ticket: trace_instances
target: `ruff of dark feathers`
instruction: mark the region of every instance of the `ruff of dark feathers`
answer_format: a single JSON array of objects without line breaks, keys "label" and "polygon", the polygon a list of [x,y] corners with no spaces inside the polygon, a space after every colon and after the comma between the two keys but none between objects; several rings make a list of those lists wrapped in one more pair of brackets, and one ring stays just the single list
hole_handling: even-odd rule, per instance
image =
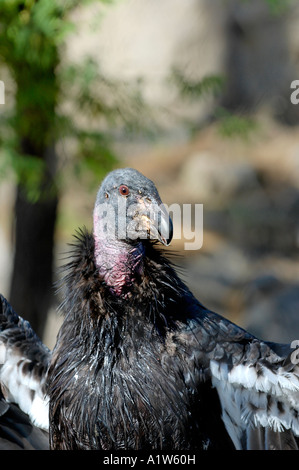
[{"label": "ruff of dark feathers", "polygon": [[[207,416],[203,399],[205,388],[198,389],[201,368],[192,357],[191,363],[187,358],[190,338],[180,331],[193,328],[187,324],[192,322],[192,307],[189,312],[186,299],[190,298],[190,307],[195,300],[177,276],[169,262],[149,243],[145,245],[144,274],[132,287],[130,296],[119,298],[113,295],[99,276],[94,261],[94,239],[85,229],[77,234],[77,243],[73,246],[72,259],[64,268],[65,274],[62,282],[65,299],[61,307],[66,315],[55,346],[49,376],[51,447],[57,449],[193,449],[206,447],[208,441],[213,448],[213,430],[216,418],[218,427],[224,433],[223,444],[224,448],[230,442],[221,422],[219,409]],[[191,332],[191,343],[195,340]]]}]

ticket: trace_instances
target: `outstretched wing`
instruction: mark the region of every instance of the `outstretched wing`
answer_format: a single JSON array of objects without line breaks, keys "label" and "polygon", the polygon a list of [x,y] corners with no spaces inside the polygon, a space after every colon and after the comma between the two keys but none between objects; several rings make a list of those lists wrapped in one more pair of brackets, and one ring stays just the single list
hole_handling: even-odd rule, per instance
[{"label": "outstretched wing", "polygon": [[[195,336],[205,359],[207,370],[212,382],[218,393],[222,409],[222,419],[236,449],[299,449],[299,368],[293,350],[286,345],[280,345],[261,341],[225,319],[210,312],[202,316],[200,328],[197,327]],[[205,332],[209,342],[203,349]]]},{"label": "outstretched wing", "polygon": [[17,315],[4,297],[0,294],[0,388],[2,395],[0,413],[0,417],[2,409],[2,416],[14,407],[7,408],[7,403],[16,404],[29,418],[32,424],[39,428],[48,431],[48,402],[45,385],[51,353],[49,349],[43,344],[32,329],[29,323]]},{"label": "outstretched wing", "polygon": [[32,424],[27,414],[26,414],[16,405],[12,403],[8,403],[0,393],[0,450],[45,450],[49,449],[49,433]]}]

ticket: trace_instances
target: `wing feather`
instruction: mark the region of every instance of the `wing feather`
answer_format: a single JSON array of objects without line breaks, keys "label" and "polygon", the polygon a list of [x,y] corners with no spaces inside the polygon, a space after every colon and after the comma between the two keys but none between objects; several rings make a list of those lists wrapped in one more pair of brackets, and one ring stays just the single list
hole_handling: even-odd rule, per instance
[{"label": "wing feather", "polygon": [[[217,361],[213,358],[210,362],[210,370],[213,384],[218,392],[222,407],[224,423],[237,449],[252,448],[261,448],[292,448],[297,447],[296,439],[299,435],[299,368],[295,363],[290,370],[289,360],[285,366],[286,358],[278,356],[266,343],[256,341],[249,343],[242,359],[236,364],[232,364],[232,360],[226,354],[226,360]],[[248,360],[251,346],[259,348],[261,352],[258,359],[254,361]],[[261,429],[265,430],[262,434]]]},{"label": "wing feather", "polygon": [[33,424],[45,430],[48,430],[48,399],[46,395],[46,378],[51,354],[49,350],[40,340],[32,329],[29,323],[17,315],[4,297],[0,294],[0,385],[3,396],[7,402],[17,404],[23,412],[28,415]]},{"label": "wing feather", "polygon": [[195,366],[204,371],[204,375],[210,377],[213,387],[217,390],[222,410],[222,420],[231,439],[237,449],[261,448],[265,449],[288,448],[297,448],[299,444],[299,371],[298,360],[294,362],[294,350],[288,345],[284,345],[262,341],[221,316],[197,305],[193,319],[180,337],[184,343],[188,358],[192,358],[196,350]]}]

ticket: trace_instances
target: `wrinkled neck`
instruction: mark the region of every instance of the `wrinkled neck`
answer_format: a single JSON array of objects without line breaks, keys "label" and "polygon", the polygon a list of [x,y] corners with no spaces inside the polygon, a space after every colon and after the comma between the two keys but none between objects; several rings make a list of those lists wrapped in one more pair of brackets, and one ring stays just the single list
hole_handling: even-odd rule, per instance
[{"label": "wrinkled neck", "polygon": [[108,237],[104,230],[101,219],[94,219],[95,262],[99,272],[100,276],[102,276],[106,284],[110,287],[112,292],[119,296],[128,292],[128,288],[133,284],[136,279],[143,271],[143,263],[144,247],[140,242],[133,245],[123,240],[119,240],[113,237]]}]

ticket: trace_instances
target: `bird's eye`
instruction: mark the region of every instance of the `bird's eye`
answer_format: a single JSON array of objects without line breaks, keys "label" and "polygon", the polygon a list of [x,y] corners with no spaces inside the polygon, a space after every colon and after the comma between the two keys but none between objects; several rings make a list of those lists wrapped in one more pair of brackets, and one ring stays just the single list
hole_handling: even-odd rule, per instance
[{"label": "bird's eye", "polygon": [[122,185],[119,187],[119,191],[121,195],[125,196],[129,195],[130,191],[128,187],[126,185]]}]

